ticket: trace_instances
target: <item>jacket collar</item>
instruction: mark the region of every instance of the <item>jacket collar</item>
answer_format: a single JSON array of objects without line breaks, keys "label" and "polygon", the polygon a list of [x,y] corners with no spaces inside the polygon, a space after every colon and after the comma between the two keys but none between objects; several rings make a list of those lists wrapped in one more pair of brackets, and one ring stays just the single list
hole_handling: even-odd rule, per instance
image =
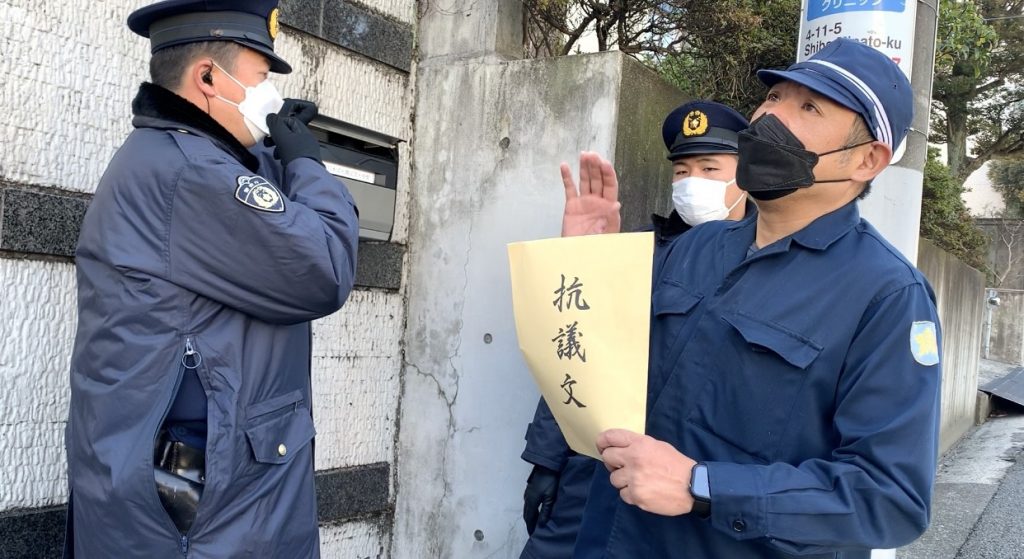
[{"label": "jacket collar", "polygon": [[[671,241],[676,237],[690,230],[692,227],[683,220],[676,210],[672,210],[672,212],[666,217],[655,214],[651,214],[652,226],[656,239],[660,243],[666,243]],[[748,197],[745,201],[745,211],[744,218],[738,221],[744,221],[757,213],[757,207]]]},{"label": "jacket collar", "polygon": [[[856,199],[838,209],[819,217],[800,230],[781,240],[782,243],[773,243],[781,246],[783,250],[787,249],[791,241],[813,250],[824,250],[847,233],[861,221]],[[753,227],[756,231],[756,213],[729,227],[728,230],[737,230],[747,227]]]},{"label": "jacket collar", "polygon": [[860,219],[856,199],[842,207],[818,218],[807,226],[792,235],[794,241],[809,249],[818,250],[824,250],[848,232],[859,223]]},{"label": "jacket collar", "polygon": [[137,128],[148,128],[180,130],[210,139],[217,146],[231,155],[252,172],[256,172],[260,166],[256,157],[220,124],[192,103],[172,92],[160,86],[146,82],[141,85],[132,105],[134,117],[132,124]]},{"label": "jacket collar", "polygon": [[666,217],[655,214],[651,214],[652,226],[656,240],[659,245],[667,243],[689,230],[691,226],[684,222],[675,210],[674,210]]}]

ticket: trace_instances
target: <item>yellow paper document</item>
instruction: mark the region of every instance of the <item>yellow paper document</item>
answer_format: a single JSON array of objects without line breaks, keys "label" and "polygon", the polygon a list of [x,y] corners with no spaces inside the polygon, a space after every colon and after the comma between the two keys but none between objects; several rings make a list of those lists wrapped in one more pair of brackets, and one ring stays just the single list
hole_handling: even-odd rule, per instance
[{"label": "yellow paper document", "polygon": [[576,452],[600,459],[595,446],[597,435],[610,428],[624,428],[643,434],[645,425],[653,245],[653,233],[605,234],[514,243],[508,245],[514,312],[519,346],[544,398],[550,407],[570,447]]}]

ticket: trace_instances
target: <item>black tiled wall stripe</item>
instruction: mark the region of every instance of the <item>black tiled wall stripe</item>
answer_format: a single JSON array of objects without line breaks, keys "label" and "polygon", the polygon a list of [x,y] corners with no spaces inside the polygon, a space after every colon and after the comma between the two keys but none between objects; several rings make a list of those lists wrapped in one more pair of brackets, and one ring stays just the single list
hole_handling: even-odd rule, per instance
[{"label": "black tiled wall stripe", "polygon": [[[393,513],[389,501],[389,488],[390,470],[387,462],[316,473],[315,479],[317,494],[319,520],[321,524],[338,523],[353,519],[378,517],[389,524]],[[12,511],[0,513],[0,559],[40,559],[59,558],[63,549],[64,533],[66,518],[66,506],[39,509]]]},{"label": "black tiled wall stripe", "polygon": [[414,33],[411,25],[394,21],[356,3],[345,0],[280,0],[282,23],[406,72],[410,70],[413,53]]},{"label": "black tiled wall stripe", "polygon": [[[36,255],[69,258],[73,257],[76,240],[89,200],[86,196],[61,192],[56,190],[25,187],[4,183],[0,187],[0,256],[21,257]],[[404,247],[395,243],[360,241],[356,279],[356,286],[397,290],[401,282]]]}]

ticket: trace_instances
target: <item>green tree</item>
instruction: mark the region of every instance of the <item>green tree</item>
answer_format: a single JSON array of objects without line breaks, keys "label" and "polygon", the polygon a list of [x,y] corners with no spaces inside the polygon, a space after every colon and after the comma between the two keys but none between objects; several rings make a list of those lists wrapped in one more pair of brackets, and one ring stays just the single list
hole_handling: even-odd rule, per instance
[{"label": "green tree", "polygon": [[696,97],[716,100],[731,106],[745,115],[750,115],[764,99],[767,90],[756,76],[756,70],[767,68],[785,68],[795,60],[801,0],[774,0],[759,2],[744,0],[722,0],[704,3],[700,11],[690,13],[686,47],[657,60],[656,68],[667,80]]},{"label": "green tree", "polygon": [[939,247],[979,270],[988,271],[986,263],[986,237],[974,224],[973,220],[962,198],[964,190],[962,184],[953,177],[946,166],[939,159],[939,151],[930,147],[924,171],[923,192],[920,227],[920,234],[933,242]]},{"label": "green tree", "polygon": [[578,50],[580,38],[589,33],[596,38],[598,50],[617,49],[650,65],[668,80],[697,97],[714,99],[732,106],[749,115],[763,99],[764,89],[755,75],[757,69],[785,67],[793,61],[799,24],[800,0],[523,0],[525,13],[526,53],[530,56],[553,56],[569,54]]},{"label": "green tree", "polygon": [[988,176],[992,183],[995,190],[1001,194],[1005,207],[1002,217],[1019,219],[1024,218],[1024,156],[1020,158],[993,160],[989,165]]},{"label": "green tree", "polygon": [[678,24],[684,19],[690,3],[686,0],[523,0],[527,54],[538,56],[568,55],[578,48],[578,43],[585,34],[594,34],[599,52],[615,48],[629,55],[673,53],[684,40]]},{"label": "green tree", "polygon": [[[1018,86],[1024,82],[1024,6],[1024,0],[941,0],[933,86],[933,121],[931,142],[947,144],[947,165],[954,180],[962,184],[971,173],[993,158],[1005,157],[1024,152],[1024,91]],[[968,150],[968,137],[975,141],[974,150]]]}]

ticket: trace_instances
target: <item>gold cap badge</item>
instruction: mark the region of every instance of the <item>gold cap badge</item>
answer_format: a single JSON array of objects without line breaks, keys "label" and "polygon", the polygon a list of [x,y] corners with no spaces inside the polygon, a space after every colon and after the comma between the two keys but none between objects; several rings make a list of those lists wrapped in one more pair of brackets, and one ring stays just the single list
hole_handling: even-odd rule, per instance
[{"label": "gold cap badge", "polygon": [[268,29],[271,40],[275,40],[279,30],[279,8],[274,8],[270,13],[268,20]]},{"label": "gold cap badge", "polygon": [[682,131],[684,135],[688,137],[693,136],[700,136],[707,132],[709,122],[707,116],[701,111],[695,110],[688,113],[683,121]]}]

